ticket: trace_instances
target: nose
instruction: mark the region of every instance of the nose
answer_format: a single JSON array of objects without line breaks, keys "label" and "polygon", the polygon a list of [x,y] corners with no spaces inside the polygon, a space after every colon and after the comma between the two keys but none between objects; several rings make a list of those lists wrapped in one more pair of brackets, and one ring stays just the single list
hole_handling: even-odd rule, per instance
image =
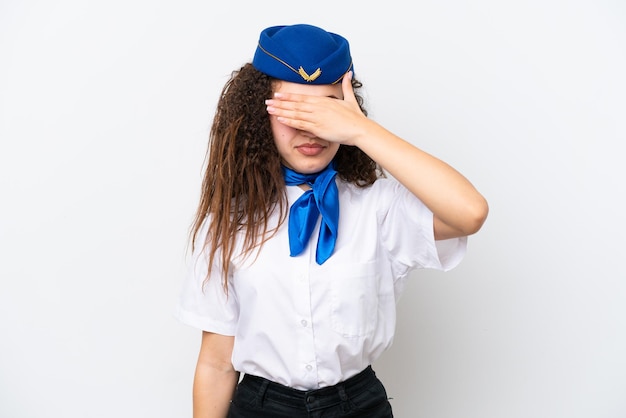
[{"label": "nose", "polygon": [[307,137],[308,138],[314,138],[317,137],[313,134],[307,131],[301,130],[299,130],[299,133],[303,136]]}]

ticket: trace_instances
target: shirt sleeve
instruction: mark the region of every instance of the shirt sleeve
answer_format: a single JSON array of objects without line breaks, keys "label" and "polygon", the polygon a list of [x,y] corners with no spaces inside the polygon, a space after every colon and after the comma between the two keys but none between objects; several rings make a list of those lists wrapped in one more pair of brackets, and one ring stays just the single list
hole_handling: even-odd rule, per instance
[{"label": "shirt sleeve", "polygon": [[394,276],[398,279],[405,278],[413,269],[426,268],[447,271],[457,266],[465,255],[467,246],[467,237],[435,241],[434,236],[433,213],[415,196],[407,189],[395,180],[387,180],[384,189],[385,197],[379,200],[387,203],[378,214],[382,244],[389,256]]},{"label": "shirt sleeve", "polygon": [[207,259],[207,252],[204,247],[206,232],[206,224],[200,228],[194,251],[189,261],[186,274],[183,280],[179,300],[174,312],[174,316],[183,323],[202,330],[219,334],[231,336],[235,335],[239,314],[237,296],[234,289],[231,285],[232,280],[228,280],[228,292],[223,285],[222,270],[216,266],[212,270],[207,279],[208,268]]}]

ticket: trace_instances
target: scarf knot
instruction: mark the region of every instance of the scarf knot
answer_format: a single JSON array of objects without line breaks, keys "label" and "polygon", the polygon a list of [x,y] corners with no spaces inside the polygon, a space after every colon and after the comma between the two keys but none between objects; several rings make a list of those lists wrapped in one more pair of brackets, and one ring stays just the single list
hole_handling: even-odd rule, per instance
[{"label": "scarf knot", "polygon": [[316,262],[321,265],[332,255],[337,237],[339,214],[339,207],[338,190],[335,179],[337,173],[332,162],[321,172],[310,174],[301,174],[282,165],[286,185],[296,185],[307,184],[312,188],[307,190],[290,206],[288,228],[290,252],[290,256],[297,256],[304,250],[316,225],[318,217],[322,216],[316,251]]}]

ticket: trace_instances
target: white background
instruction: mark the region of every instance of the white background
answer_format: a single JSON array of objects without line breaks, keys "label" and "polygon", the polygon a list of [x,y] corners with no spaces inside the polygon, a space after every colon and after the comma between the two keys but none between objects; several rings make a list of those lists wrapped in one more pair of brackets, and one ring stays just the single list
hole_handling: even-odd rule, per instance
[{"label": "white background", "polygon": [[464,173],[489,200],[491,213],[482,231],[470,240],[469,253],[461,266],[449,273],[421,272],[415,275],[400,303],[398,332],[395,345],[374,367],[388,388],[398,418],[622,418],[626,416],[626,292],[623,152],[626,135],[626,4],[620,0],[437,1],[274,1],[42,1],[0,0],[0,418],[190,417],[191,382],[201,333],[173,320],[172,313],[184,267],[187,232],[197,201],[210,120],[219,93],[230,72],[251,58],[261,29],[276,24],[313,23],[350,38],[357,77],[364,82],[371,117]]}]

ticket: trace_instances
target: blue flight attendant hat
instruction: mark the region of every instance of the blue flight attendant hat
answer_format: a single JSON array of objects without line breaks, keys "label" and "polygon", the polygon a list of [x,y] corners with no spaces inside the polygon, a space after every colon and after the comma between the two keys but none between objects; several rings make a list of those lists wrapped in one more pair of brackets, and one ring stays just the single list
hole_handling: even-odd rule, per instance
[{"label": "blue flight attendant hat", "polygon": [[265,29],[261,32],[259,42],[252,63],[256,69],[274,78],[286,81],[303,84],[335,84],[341,81],[344,75],[353,68],[348,41],[342,36],[328,32],[318,27],[304,24],[297,24],[288,26],[274,26]]}]

